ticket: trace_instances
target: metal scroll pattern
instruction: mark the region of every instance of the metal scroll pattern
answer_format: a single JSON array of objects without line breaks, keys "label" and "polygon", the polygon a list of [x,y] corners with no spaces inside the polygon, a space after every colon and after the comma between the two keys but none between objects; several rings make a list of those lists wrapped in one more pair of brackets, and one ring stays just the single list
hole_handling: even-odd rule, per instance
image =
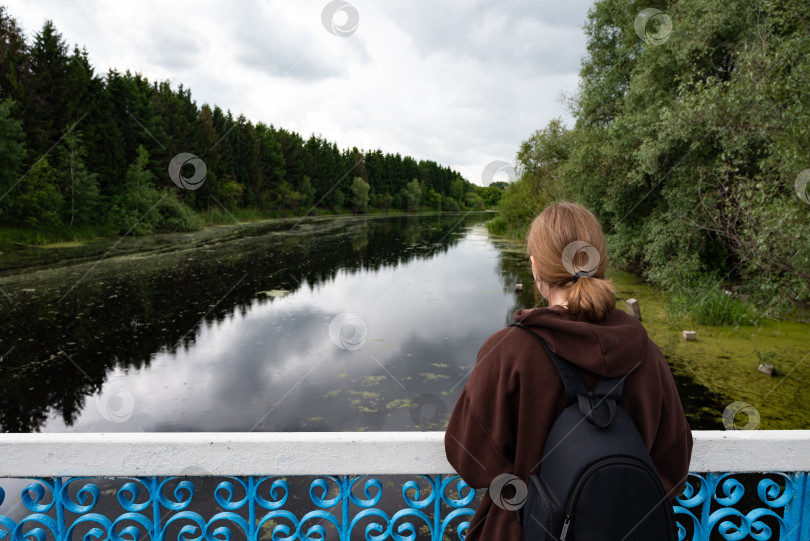
[{"label": "metal scroll pattern", "polygon": [[805,541],[810,531],[810,490],[806,472],[792,473],[773,472],[762,474],[717,473],[699,474],[690,473],[685,490],[678,498],[674,508],[679,540],[706,541],[717,539],[735,541],[752,539],[758,541]]},{"label": "metal scroll pattern", "polygon": [[[102,480],[85,478],[37,478],[21,490],[17,506],[24,506],[29,513],[14,521],[12,511],[0,516],[0,540],[59,541],[72,539],[126,541],[173,539],[185,541],[247,539],[269,539],[273,541],[351,539],[408,541],[418,539],[463,539],[474,509],[470,508],[476,493],[457,476],[420,476],[402,484],[398,510],[389,516],[383,508],[383,482],[375,478],[322,476],[310,482],[308,501],[292,495],[287,478],[251,477],[222,478],[213,491],[213,501],[207,507],[215,510],[205,516],[192,507],[197,489],[192,479],[176,477],[148,477],[126,478],[116,490],[102,490]],[[102,498],[110,499],[115,492],[115,516],[100,511]],[[6,494],[0,486],[0,506]],[[316,509],[297,513],[291,508]]]},{"label": "metal scroll pattern", "polygon": [[[285,541],[301,540],[362,539],[369,541],[464,540],[474,508],[475,491],[456,476],[419,476],[389,490],[392,482],[370,477],[320,476],[308,482],[308,490],[291,491],[291,479],[280,477],[216,477],[216,485],[209,494],[197,494],[200,478],[168,477],[118,478],[114,489],[109,488],[110,481],[77,477],[28,479],[15,501],[4,502],[6,494],[0,486],[0,504],[6,515],[0,515],[0,540],[24,541],[69,540],[75,539],[125,541],[159,539],[231,541],[237,539]],[[692,474],[674,508],[679,541],[739,540],[774,541],[804,541],[810,530],[810,490],[806,473],[729,474],[725,473]]]}]

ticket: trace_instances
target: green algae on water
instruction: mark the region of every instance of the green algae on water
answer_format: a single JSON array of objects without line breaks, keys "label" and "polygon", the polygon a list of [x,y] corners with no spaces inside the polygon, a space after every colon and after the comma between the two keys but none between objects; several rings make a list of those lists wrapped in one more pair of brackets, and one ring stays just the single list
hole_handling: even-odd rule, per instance
[{"label": "green algae on water", "polygon": [[[666,312],[663,292],[656,290],[633,275],[616,269],[610,269],[607,276],[616,287],[617,309],[626,310],[625,300],[635,297],[640,303],[643,324],[652,340],[661,348],[675,376],[684,375],[709,392],[711,405],[704,404],[692,415],[704,421],[711,420],[714,428],[723,429],[722,418],[723,410],[733,402],[740,401],[752,405],[760,414],[759,429],[809,429],[810,425],[806,412],[810,406],[810,391],[805,384],[810,378],[810,323],[763,319],[755,326],[726,326],[702,325],[688,319],[679,319]],[[768,359],[775,367],[774,376],[770,377],[756,370],[763,359]],[[697,331],[697,341],[685,341],[682,335],[683,330]],[[734,426],[740,427],[746,424],[745,414],[735,420]],[[696,397],[682,396],[682,402],[686,403]]]}]

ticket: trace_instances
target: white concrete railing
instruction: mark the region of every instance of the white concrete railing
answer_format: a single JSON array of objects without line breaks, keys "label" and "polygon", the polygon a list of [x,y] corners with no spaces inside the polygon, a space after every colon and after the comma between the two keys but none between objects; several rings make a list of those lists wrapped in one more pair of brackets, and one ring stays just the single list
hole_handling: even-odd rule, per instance
[{"label": "white concrete railing", "polygon": [[[444,432],[384,432],[350,433],[342,432],[266,433],[70,433],[48,434],[0,434],[0,478],[70,476],[120,477],[131,476],[167,476],[188,473],[190,465],[196,468],[194,475],[318,475],[453,474],[453,469],[445,458]],[[810,431],[693,431],[694,445],[690,472],[762,472],[771,471],[810,472]]]},{"label": "white concrete railing", "polygon": [[[0,539],[131,539],[138,535],[148,539],[230,539],[233,534],[250,541],[267,538],[298,540],[326,539],[415,538],[416,531],[433,541],[464,538],[474,512],[476,492],[462,483],[446,460],[442,432],[380,432],[372,433],[142,433],[0,434],[0,511]],[[706,541],[718,533],[727,541],[753,536],[762,541],[809,541],[810,529],[810,431],[694,431],[694,447],[687,487],[673,507],[681,539]],[[390,489],[374,476],[389,474],[416,477]]]}]

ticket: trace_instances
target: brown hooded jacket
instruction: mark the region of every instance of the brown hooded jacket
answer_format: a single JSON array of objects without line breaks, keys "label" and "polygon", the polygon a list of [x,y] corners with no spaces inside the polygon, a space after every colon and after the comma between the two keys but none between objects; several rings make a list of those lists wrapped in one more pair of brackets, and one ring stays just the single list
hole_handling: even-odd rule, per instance
[{"label": "brown hooded jacket", "polygon": [[[454,408],[445,435],[445,447],[448,460],[466,483],[477,489],[488,488],[494,478],[505,473],[513,474],[525,481],[539,469],[546,438],[554,421],[564,408],[565,396],[561,378],[542,346],[524,329],[508,327],[493,334],[480,349],[475,366]],[[684,489],[690,461],[693,439],[669,367],[661,351],[649,337],[640,321],[615,308],[602,322],[590,322],[572,315],[563,307],[516,310],[514,318],[542,338],[556,354],[575,364],[587,387],[591,389],[597,380],[594,375],[610,378],[627,374],[620,405],[628,411],[646,444],[666,490],[673,499]],[[466,541],[520,541],[522,533],[514,512],[499,508],[486,493],[467,531]]]}]

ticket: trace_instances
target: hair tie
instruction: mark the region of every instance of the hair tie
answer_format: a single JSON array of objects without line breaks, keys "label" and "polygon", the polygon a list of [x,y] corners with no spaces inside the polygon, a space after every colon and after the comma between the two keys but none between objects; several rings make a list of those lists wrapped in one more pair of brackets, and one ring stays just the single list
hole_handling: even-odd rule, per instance
[{"label": "hair tie", "polygon": [[589,277],[591,276],[588,272],[584,271],[577,271],[574,276],[574,280],[573,283],[576,283],[580,277]]}]

